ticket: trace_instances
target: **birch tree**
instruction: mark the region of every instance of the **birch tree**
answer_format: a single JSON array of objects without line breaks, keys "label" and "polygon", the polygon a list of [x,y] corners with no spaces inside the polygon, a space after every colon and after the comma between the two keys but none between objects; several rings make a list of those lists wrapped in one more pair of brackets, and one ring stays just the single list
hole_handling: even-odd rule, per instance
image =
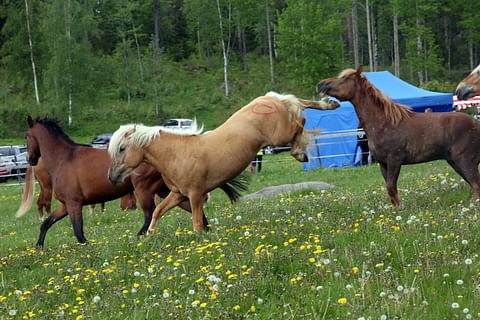
[{"label": "birch tree", "polygon": [[34,84],[35,99],[38,107],[40,104],[39,91],[38,87],[37,76],[35,61],[34,57],[33,46],[32,36],[31,33],[30,20],[29,15],[30,17],[28,2],[28,0],[25,0],[26,23],[27,27],[28,38],[30,53],[30,57],[32,69]]},{"label": "birch tree", "polygon": [[219,20],[220,38],[221,45],[222,49],[223,61],[224,85],[224,93],[226,97],[229,97],[228,69],[228,62],[230,46],[231,32],[230,33],[231,19],[231,4],[230,0],[228,0],[227,6],[228,14],[228,33],[227,37],[229,42],[225,43],[225,36],[224,31],[223,20],[222,9],[220,5],[220,0],[216,0],[218,15]]}]

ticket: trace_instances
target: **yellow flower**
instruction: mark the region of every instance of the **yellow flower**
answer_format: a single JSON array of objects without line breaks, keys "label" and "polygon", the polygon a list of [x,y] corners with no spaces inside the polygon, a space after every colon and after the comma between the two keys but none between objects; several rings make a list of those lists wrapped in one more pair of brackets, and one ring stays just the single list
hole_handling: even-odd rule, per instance
[{"label": "yellow flower", "polygon": [[204,302],[200,304],[200,308],[205,308],[207,305],[208,304]]},{"label": "yellow flower", "polygon": [[217,295],[214,293],[212,293],[210,297],[212,300],[216,300],[217,299]]},{"label": "yellow flower", "polygon": [[238,311],[241,309],[240,305],[235,305],[234,307],[233,305],[233,310]]},{"label": "yellow flower", "polygon": [[341,299],[340,297],[337,301],[338,303],[342,305],[347,303],[347,299],[343,297]]},{"label": "yellow flower", "polygon": [[352,272],[355,274],[358,273],[359,269],[359,268],[355,266],[355,267],[352,268]]},{"label": "yellow flower", "polygon": [[249,310],[250,312],[255,313],[256,311],[256,307],[253,305],[252,305]]}]

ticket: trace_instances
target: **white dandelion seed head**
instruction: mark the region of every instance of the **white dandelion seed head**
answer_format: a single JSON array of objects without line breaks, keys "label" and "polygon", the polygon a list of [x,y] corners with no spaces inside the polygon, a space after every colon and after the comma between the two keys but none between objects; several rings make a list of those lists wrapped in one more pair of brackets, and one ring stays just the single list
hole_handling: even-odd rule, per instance
[{"label": "white dandelion seed head", "polygon": [[166,298],[165,299],[170,297],[170,295],[168,291],[164,291],[166,292],[163,292],[162,296],[164,297],[162,298]]},{"label": "white dandelion seed head", "polygon": [[189,296],[190,295],[194,295],[195,294],[195,290],[191,289],[188,291]]},{"label": "white dandelion seed head", "polygon": [[24,293],[20,290],[15,290],[15,295],[19,296],[23,294]]},{"label": "white dandelion seed head", "polygon": [[237,215],[236,218],[237,221],[239,221],[243,218],[239,215]]},{"label": "white dandelion seed head", "polygon": [[101,300],[100,296],[96,295],[93,297],[93,302],[95,303],[99,303]]},{"label": "white dandelion seed head", "polygon": [[244,237],[248,237],[250,234],[250,232],[249,231],[245,231],[244,233]]},{"label": "white dandelion seed head", "polygon": [[466,258],[468,259],[464,259],[466,260],[464,261],[466,265],[471,265],[472,263],[472,259]]},{"label": "white dandelion seed head", "polygon": [[468,314],[469,313],[469,309],[467,308],[465,308],[462,310],[464,314]]},{"label": "white dandelion seed head", "polygon": [[462,240],[461,244],[462,242],[462,245],[467,245],[468,244],[468,240]]},{"label": "white dandelion seed head", "polygon": [[381,291],[379,295],[382,299],[383,298],[387,296],[387,293],[382,291],[382,293]]},{"label": "white dandelion seed head", "polygon": [[11,316],[15,316],[16,315],[18,310],[16,309],[13,309],[9,310],[9,315]]},{"label": "white dandelion seed head", "polygon": [[384,314],[383,314],[380,316],[380,320],[387,320],[387,316]]},{"label": "white dandelion seed head", "polygon": [[398,215],[400,216],[396,216],[395,220],[396,218],[396,221],[401,221],[402,220],[402,216]]},{"label": "white dandelion seed head", "polygon": [[464,283],[464,281],[460,279],[456,281],[456,284],[459,285],[463,285]]},{"label": "white dandelion seed head", "polygon": [[132,288],[131,290],[131,294],[132,292],[133,294],[137,293],[137,289],[136,288]]},{"label": "white dandelion seed head", "polygon": [[323,287],[323,286],[320,285],[316,287],[317,292],[318,291],[324,288]]},{"label": "white dandelion seed head", "polygon": [[448,273],[444,273],[443,276],[445,278],[449,277],[449,274]]},{"label": "white dandelion seed head", "polygon": [[136,277],[139,277],[140,276],[140,272],[136,271],[132,274]]},{"label": "white dandelion seed head", "polygon": [[460,303],[454,302],[451,304],[451,308],[456,309],[458,309],[460,307],[459,304]]},{"label": "white dandelion seed head", "polygon": [[397,287],[397,291],[401,292],[402,291],[404,290],[404,287],[400,285],[398,286]]}]

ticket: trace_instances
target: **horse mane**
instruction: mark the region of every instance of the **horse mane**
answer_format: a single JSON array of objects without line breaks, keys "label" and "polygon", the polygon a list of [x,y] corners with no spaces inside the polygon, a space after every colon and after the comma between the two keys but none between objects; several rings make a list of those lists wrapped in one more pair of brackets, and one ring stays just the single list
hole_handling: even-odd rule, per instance
[{"label": "horse mane", "polygon": [[203,125],[199,128],[195,118],[190,129],[178,130],[168,128],[161,126],[146,126],[142,124],[129,124],[120,126],[113,134],[110,141],[108,151],[112,157],[113,152],[118,153],[122,142],[127,134],[129,134],[129,143],[142,147],[149,145],[152,141],[160,136],[162,131],[164,132],[180,136],[188,136],[201,134],[203,130]]},{"label": "horse mane", "polygon": [[[289,115],[295,117],[295,119],[299,117],[301,114],[304,108],[303,104],[300,101],[297,97],[291,94],[280,94],[276,92],[272,91],[271,91],[265,94],[265,96],[272,97],[277,99],[284,103],[286,107],[289,112]],[[292,120],[291,118],[288,120]]]},{"label": "horse mane", "polygon": [[67,135],[59,124],[59,120],[52,118],[44,117],[42,118],[38,117],[33,121],[36,123],[41,125],[47,129],[49,133],[58,138],[59,138],[72,145],[80,145],[75,142]]},{"label": "horse mane", "polygon": [[[362,74],[360,77],[361,83],[364,87],[364,91],[373,99],[375,104],[378,105],[382,108],[387,119],[389,119],[393,125],[398,124],[402,119],[411,117],[413,113],[412,109],[405,105],[394,102],[393,100],[377,88]],[[352,69],[347,69],[340,73],[339,77],[348,76],[356,72],[356,70]]]}]

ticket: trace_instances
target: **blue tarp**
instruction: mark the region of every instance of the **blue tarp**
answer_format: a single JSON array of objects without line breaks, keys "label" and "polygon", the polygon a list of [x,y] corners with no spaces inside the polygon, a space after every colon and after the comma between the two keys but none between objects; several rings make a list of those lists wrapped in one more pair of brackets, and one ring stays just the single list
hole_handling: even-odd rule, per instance
[{"label": "blue tarp", "polygon": [[[359,157],[356,148],[356,136],[352,134],[344,133],[350,130],[357,130],[359,120],[353,106],[350,102],[342,102],[338,109],[330,111],[323,111],[306,109],[304,113],[306,120],[305,129],[318,129],[322,130],[319,140],[317,139],[310,145],[309,156],[310,161],[304,164],[305,170],[321,167],[334,167],[353,166],[358,164]],[[453,100],[453,95],[450,93],[441,93],[428,91],[414,86],[396,77],[388,71],[383,71],[379,72],[364,72],[364,75],[368,78],[371,83],[396,102],[412,107],[415,112],[424,112],[426,108],[431,108],[433,112],[448,112],[452,110]],[[323,136],[329,138],[321,138]]]}]

